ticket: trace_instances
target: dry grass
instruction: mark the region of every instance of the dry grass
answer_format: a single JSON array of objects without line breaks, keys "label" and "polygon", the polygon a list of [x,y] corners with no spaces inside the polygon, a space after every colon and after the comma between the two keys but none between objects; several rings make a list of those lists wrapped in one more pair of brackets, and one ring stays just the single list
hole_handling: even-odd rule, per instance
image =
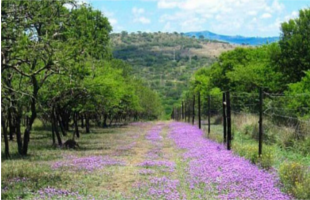
[{"label": "dry grass", "polygon": [[193,55],[211,57],[219,57],[219,56],[221,53],[235,49],[238,45],[237,45],[222,43],[208,42],[210,43],[203,43],[201,49],[197,49],[191,48],[190,51],[192,54]]}]

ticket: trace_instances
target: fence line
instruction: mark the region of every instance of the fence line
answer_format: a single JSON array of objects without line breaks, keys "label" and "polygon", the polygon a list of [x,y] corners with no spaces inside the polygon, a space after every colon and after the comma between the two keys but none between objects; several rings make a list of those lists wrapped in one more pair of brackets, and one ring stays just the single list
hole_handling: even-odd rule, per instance
[{"label": "fence line", "polygon": [[[173,109],[172,118],[178,121],[183,121],[194,124],[195,126],[196,108],[198,116],[197,123],[200,130],[202,127],[202,116],[207,116],[207,132],[209,137],[211,130],[211,116],[221,115],[222,132],[223,138],[223,143],[227,145],[227,149],[231,150],[232,132],[232,113],[234,116],[248,113],[258,115],[258,156],[262,155],[264,132],[264,127],[267,126],[263,124],[264,119],[271,120],[274,126],[280,127],[279,124],[290,125],[294,123],[295,130],[298,135],[306,134],[309,130],[310,120],[300,119],[297,115],[293,116],[288,114],[292,112],[298,113],[298,110],[284,107],[286,102],[284,98],[288,98],[304,96],[309,96],[309,94],[304,93],[288,96],[281,94],[273,94],[264,92],[261,88],[258,93],[232,92],[227,91],[214,95],[208,95],[204,97],[199,93],[196,94],[196,99],[195,98],[195,94],[190,98],[183,99],[181,106]],[[297,109],[304,111],[305,115],[309,114],[310,107],[302,106]],[[200,100],[206,100],[204,105]],[[197,104],[195,104],[196,100]],[[234,126],[233,131],[234,133]]]}]

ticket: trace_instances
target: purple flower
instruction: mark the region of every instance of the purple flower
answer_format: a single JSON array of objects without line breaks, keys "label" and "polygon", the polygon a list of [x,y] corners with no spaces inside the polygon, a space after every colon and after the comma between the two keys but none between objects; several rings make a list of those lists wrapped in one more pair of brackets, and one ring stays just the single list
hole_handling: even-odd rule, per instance
[{"label": "purple flower", "polygon": [[[69,190],[53,188],[52,187],[49,187],[38,190],[34,195],[36,197],[34,198],[35,200],[48,199],[64,199],[62,198],[69,199],[85,199],[84,197],[77,192],[70,192]],[[92,196],[89,197],[93,198]]]},{"label": "purple flower", "polygon": [[274,175],[267,172],[250,163],[249,161],[235,155],[231,151],[223,150],[226,148],[213,141],[203,138],[204,132],[195,127],[184,123],[175,122],[170,124],[171,131],[169,137],[174,140],[178,148],[187,150],[183,155],[183,160],[189,160],[188,171],[189,175],[188,180],[191,189],[198,189],[198,187],[209,194],[203,198],[230,199],[266,199],[270,200],[277,199],[290,199],[290,196],[285,194],[277,187],[278,183],[278,179]]},{"label": "purple flower", "polygon": [[93,170],[102,168],[105,166],[119,165],[120,166],[125,165],[125,163],[121,161],[109,157],[93,156],[89,156],[87,157],[76,158],[65,160],[67,161],[61,161],[55,162],[50,166],[54,169],[63,168],[69,168],[72,170],[80,170],[93,171]]}]

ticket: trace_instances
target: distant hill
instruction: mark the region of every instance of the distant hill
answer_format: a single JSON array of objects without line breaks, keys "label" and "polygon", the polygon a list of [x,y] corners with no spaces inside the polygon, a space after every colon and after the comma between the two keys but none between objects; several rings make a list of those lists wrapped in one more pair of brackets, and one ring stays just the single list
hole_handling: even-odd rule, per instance
[{"label": "distant hill", "polygon": [[246,45],[260,45],[279,41],[279,37],[253,37],[233,36],[229,36],[216,34],[208,31],[203,31],[201,32],[191,32],[185,33],[185,35],[190,37],[195,36],[196,38],[200,38],[202,36],[205,38],[203,39],[216,40],[226,42],[233,44]]},{"label": "distant hill", "polygon": [[126,61],[131,64],[133,69],[132,72],[135,76],[142,78],[150,87],[158,92],[162,99],[166,114],[169,115],[173,106],[180,98],[184,90],[188,88],[189,80],[193,73],[193,72],[202,67],[210,66],[222,52],[228,51],[234,49],[237,45],[230,44],[222,42],[204,39],[191,38],[182,34],[174,33],[163,33],[159,32],[151,33],[142,33],[144,32],[132,33],[123,32],[111,34],[111,44],[113,48],[113,53],[114,57]]}]

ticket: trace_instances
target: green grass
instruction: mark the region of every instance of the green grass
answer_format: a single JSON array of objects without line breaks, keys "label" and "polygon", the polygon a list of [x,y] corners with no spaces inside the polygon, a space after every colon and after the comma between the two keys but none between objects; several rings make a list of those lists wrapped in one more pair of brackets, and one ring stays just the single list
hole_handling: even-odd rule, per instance
[{"label": "green grass", "polygon": [[[284,186],[284,191],[292,195],[298,199],[308,199],[310,196],[309,188],[310,178],[310,173],[309,169],[310,163],[310,153],[305,154],[303,146],[307,144],[307,140],[293,140],[293,146],[286,146],[282,144],[292,144],[285,142],[291,140],[292,133],[291,127],[274,127],[271,123],[267,121],[268,125],[268,128],[263,136],[263,151],[261,157],[258,156],[258,142],[256,137],[257,125],[257,118],[254,116],[247,115],[249,116],[233,116],[232,133],[233,140],[232,141],[232,151],[238,155],[243,157],[249,160],[253,163],[264,169],[274,169],[277,171],[281,181]],[[207,126],[203,127],[206,135],[209,139],[222,143],[223,141],[223,128],[221,124],[220,125],[212,124],[211,127],[211,133],[207,135]],[[301,174],[296,178],[296,174]],[[301,166],[298,168],[294,167],[296,166]],[[300,168],[300,171],[296,170]],[[300,146],[303,148],[298,148]]]},{"label": "green grass", "polygon": [[[273,162],[272,167],[279,170],[280,165],[284,162],[297,162],[303,165],[310,166],[310,154],[306,155],[300,152],[293,148],[282,148],[279,144],[275,143],[271,143],[264,140],[263,147],[263,154],[271,152],[273,153]],[[251,122],[245,122],[245,124],[240,124],[242,123],[232,125],[232,133],[233,137],[232,144],[232,150],[238,154],[238,153],[242,152],[235,148],[238,148],[247,146],[249,151],[253,151],[258,153],[258,141],[252,138],[251,134],[246,132],[246,124],[251,124]],[[207,137],[220,143],[224,142],[223,141],[223,128],[222,124],[212,124],[215,119],[214,117],[211,122],[211,132],[209,136],[207,133],[207,125],[204,126],[203,129],[205,132]],[[258,123],[255,121],[254,119],[255,123]]]},{"label": "green grass", "polygon": [[[143,127],[127,126],[107,129],[91,127],[91,133],[87,134],[82,130],[81,136],[77,141],[81,149],[72,150],[57,148],[52,145],[51,131],[43,127],[41,123],[36,121],[29,145],[29,155],[26,157],[22,157],[17,154],[17,146],[16,141],[10,142],[11,159],[2,159],[1,164],[1,187],[2,191],[1,195],[2,199],[33,199],[38,196],[38,191],[48,187],[59,189],[65,189],[72,192],[78,192],[85,199],[89,199],[93,197],[97,199],[123,200],[127,197],[132,198],[137,195],[143,199],[145,194],[141,191],[136,189],[135,185],[142,182],[147,182],[150,176],[155,176],[160,177],[164,176],[178,179],[183,178],[183,183],[180,187],[180,191],[185,191],[191,193],[184,177],[186,164],[181,158],[181,153],[176,150],[172,141],[167,138],[168,128],[166,125],[161,134],[163,138],[161,151],[159,155],[161,159],[167,159],[177,163],[177,168],[174,173],[165,171],[160,167],[152,167],[156,174],[146,175],[139,174],[139,170],[144,168],[137,165],[147,159],[146,153],[153,148],[151,143],[145,139],[145,135],[150,128],[153,127],[154,123],[148,123]],[[74,170],[67,168],[52,169],[52,164],[58,161],[65,161],[70,156],[82,157],[91,156],[108,156],[125,162],[126,166],[109,166],[89,172],[82,170]],[[132,143],[136,143],[132,149],[122,150],[123,147]],[[4,150],[4,145],[2,142],[2,153]],[[62,199],[70,199],[70,197],[62,197]],[[70,138],[70,132],[67,137]],[[66,136],[63,141],[67,140]]]},{"label": "green grass", "polygon": [[[93,173],[89,173],[82,171],[53,170],[50,165],[56,161],[64,160],[66,156],[73,156],[81,157],[86,156],[103,155],[101,156],[109,155],[118,148],[128,142],[132,142],[134,140],[130,137],[134,134],[130,128],[110,128],[106,129],[91,127],[91,134],[86,134],[84,128],[80,138],[75,140],[79,143],[80,148],[76,150],[72,150],[59,148],[52,145],[52,141],[51,132],[48,127],[43,127],[39,121],[36,121],[31,135],[31,139],[29,145],[29,155],[25,157],[21,157],[17,152],[17,145],[15,140],[10,142],[10,147],[11,159],[4,159],[3,153],[4,151],[4,144],[2,140],[1,178],[2,192],[2,199],[14,199],[21,198],[32,199],[34,193],[43,188],[50,187],[65,189],[72,191],[76,191],[85,196],[89,194],[97,196],[110,192],[105,190],[105,184],[108,184],[113,176],[123,170],[121,166],[105,167],[104,170],[97,170]],[[130,151],[125,154],[120,153],[119,158],[126,160],[128,156],[131,156]],[[69,132],[67,137],[63,137],[63,142],[72,137],[72,132]],[[114,192],[111,198],[112,199],[119,194]],[[22,182],[15,179],[24,179]]]}]

